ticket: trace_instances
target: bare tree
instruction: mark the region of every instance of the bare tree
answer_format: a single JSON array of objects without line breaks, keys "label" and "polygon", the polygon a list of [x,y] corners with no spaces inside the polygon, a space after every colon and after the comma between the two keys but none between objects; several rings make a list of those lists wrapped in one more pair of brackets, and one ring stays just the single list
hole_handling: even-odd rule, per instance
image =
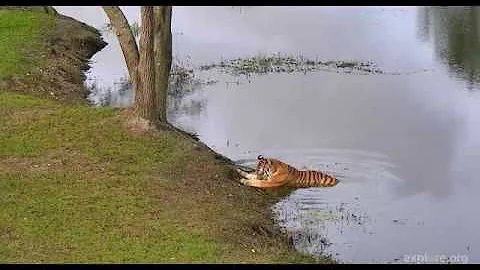
[{"label": "bare tree", "polygon": [[149,7],[141,7],[140,44],[140,54],[135,41],[135,38],[126,18],[118,6],[103,6],[104,9],[117,36],[126,61],[131,83],[134,91],[135,99],[134,109],[135,114],[134,119],[136,125],[145,130],[152,129],[167,129],[175,132],[181,136],[192,141],[195,144],[206,149],[213,154],[216,158],[224,161],[236,168],[237,166],[229,159],[224,156],[217,153],[206,145],[190,134],[169,124],[166,119],[168,82],[172,59],[172,47],[171,24],[172,10],[171,6]]},{"label": "bare tree", "polygon": [[156,129],[162,126],[169,126],[166,117],[166,100],[171,62],[171,6],[152,7],[152,6],[141,7],[141,18],[139,50],[138,49],[133,33],[123,13],[118,6],[104,6],[103,8],[109,19],[114,29],[119,41],[127,66],[135,97],[134,102],[134,113],[133,122],[142,129]]}]

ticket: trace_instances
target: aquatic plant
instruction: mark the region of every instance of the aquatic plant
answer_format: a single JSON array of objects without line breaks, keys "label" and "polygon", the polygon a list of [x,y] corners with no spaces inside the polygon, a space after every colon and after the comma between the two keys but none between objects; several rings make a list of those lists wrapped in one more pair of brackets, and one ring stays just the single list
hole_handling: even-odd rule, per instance
[{"label": "aquatic plant", "polygon": [[366,61],[350,60],[346,61],[340,60],[332,60],[326,61],[315,59],[308,59],[301,56],[292,56],[279,54],[267,55],[260,54],[256,56],[244,58],[239,58],[228,60],[221,60],[217,63],[213,63],[200,66],[200,70],[204,70],[217,69],[223,72],[234,75],[264,74],[277,73],[288,73],[301,72],[303,73],[319,71],[326,71],[342,73],[377,74],[384,74],[384,71],[377,67],[375,63],[370,61]]}]

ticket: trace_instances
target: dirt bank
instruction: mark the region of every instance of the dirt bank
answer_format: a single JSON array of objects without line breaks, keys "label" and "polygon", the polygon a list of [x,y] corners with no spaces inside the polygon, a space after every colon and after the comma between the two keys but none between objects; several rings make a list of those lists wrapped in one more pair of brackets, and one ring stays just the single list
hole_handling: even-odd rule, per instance
[{"label": "dirt bank", "polygon": [[13,89],[17,92],[29,94],[41,97],[46,97],[69,103],[87,103],[86,99],[88,92],[84,85],[84,81],[86,77],[84,73],[90,68],[88,64],[90,58],[108,44],[102,39],[98,30],[83,23],[77,21],[69,17],[58,14],[53,8],[41,7],[9,7],[9,9],[17,9],[50,13],[56,16],[53,26],[49,32],[45,51],[32,51],[28,52],[30,58],[38,60],[41,64],[33,66],[26,74],[18,75],[8,78],[4,83],[4,89]]}]

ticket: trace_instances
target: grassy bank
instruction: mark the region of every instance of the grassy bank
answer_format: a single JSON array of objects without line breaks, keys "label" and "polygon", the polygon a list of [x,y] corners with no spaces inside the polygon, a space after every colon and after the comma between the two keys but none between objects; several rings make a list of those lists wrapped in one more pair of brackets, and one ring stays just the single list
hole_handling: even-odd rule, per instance
[{"label": "grassy bank", "polygon": [[[0,85],[0,238],[0,262],[208,262],[257,263],[280,262],[314,262],[311,258],[296,253],[278,233],[270,220],[268,208],[275,199],[275,192],[264,193],[240,185],[231,170],[213,157],[211,153],[174,133],[138,133],[124,129],[123,120],[128,110],[90,107],[84,104],[72,104],[53,97],[49,92],[35,91],[39,87],[47,87],[48,78],[38,80],[25,78],[29,72],[47,64],[40,56],[48,52],[53,33],[63,34],[57,19],[39,12],[0,10],[0,79],[17,77],[16,83]],[[75,95],[70,88],[60,88],[56,85],[55,96]],[[22,91],[17,91],[16,85],[23,85]],[[75,84],[75,77],[67,81]]]},{"label": "grassy bank", "polygon": [[[3,59],[0,63],[0,80],[15,74],[26,74],[26,67],[30,65],[40,64],[34,62],[40,57],[34,57],[27,47],[42,49],[41,35],[45,34],[46,29],[51,28],[53,21],[52,17],[39,12],[29,12],[6,10],[0,10],[0,38],[0,59]],[[38,27],[41,23],[46,24],[45,27]]]}]

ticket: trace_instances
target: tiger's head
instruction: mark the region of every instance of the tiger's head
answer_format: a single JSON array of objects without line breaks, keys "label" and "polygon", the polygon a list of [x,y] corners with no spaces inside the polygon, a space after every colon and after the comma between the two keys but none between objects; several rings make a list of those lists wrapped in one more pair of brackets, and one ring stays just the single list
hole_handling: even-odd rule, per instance
[{"label": "tiger's head", "polygon": [[260,155],[257,158],[257,165],[256,170],[257,178],[260,179],[266,179],[270,178],[271,175],[269,163],[270,163],[268,159],[263,157],[264,156]]},{"label": "tiger's head", "polygon": [[257,165],[256,170],[257,178],[265,180],[266,179],[270,179],[275,172],[283,168],[283,163],[275,159],[269,158],[265,158],[261,155],[260,154],[257,158]]}]

